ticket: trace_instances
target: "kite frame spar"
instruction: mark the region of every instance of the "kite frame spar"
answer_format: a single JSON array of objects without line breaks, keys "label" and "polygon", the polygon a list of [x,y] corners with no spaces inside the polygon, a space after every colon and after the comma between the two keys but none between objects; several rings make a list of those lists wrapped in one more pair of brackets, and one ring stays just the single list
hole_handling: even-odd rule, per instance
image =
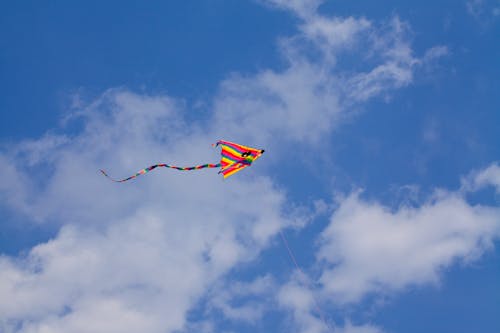
[{"label": "kite frame spar", "polygon": [[133,175],[123,179],[115,179],[109,176],[104,170],[100,169],[100,172],[109,179],[115,182],[125,182],[132,179],[149,172],[159,167],[162,167],[174,169],[181,171],[186,171],[197,170],[207,168],[222,168],[218,173],[223,175],[224,179],[240,171],[249,166],[266,151],[263,149],[258,149],[223,140],[220,140],[211,146],[221,146],[221,159],[220,163],[214,164],[203,164],[195,166],[185,167],[180,167],[163,163],[156,164],[140,170]]}]

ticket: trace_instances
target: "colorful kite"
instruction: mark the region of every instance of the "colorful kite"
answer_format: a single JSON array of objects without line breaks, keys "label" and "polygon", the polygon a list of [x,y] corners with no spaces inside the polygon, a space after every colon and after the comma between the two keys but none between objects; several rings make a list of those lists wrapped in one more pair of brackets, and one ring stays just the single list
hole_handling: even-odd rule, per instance
[{"label": "colorful kite", "polygon": [[127,178],[119,180],[116,180],[110,177],[104,170],[99,170],[108,178],[115,182],[124,182],[137,177],[150,171],[158,167],[165,167],[185,171],[196,170],[206,168],[221,168],[219,172],[226,178],[240,171],[249,166],[264,153],[264,149],[257,149],[230,142],[221,140],[212,146],[221,146],[221,161],[217,164],[205,164],[188,167],[179,167],[162,163],[153,165],[139,171],[135,174]]}]

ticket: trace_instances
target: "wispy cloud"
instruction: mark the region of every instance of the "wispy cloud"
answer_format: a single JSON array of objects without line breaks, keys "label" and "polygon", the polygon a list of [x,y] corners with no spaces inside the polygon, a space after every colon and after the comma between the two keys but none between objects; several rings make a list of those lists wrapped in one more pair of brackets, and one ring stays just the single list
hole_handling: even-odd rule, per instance
[{"label": "wispy cloud", "polygon": [[488,186],[493,186],[498,194],[500,194],[500,163],[494,163],[484,169],[473,171],[467,176],[462,179],[462,189],[465,191],[476,191]]},{"label": "wispy cloud", "polygon": [[[281,39],[281,52],[290,65],[283,71],[265,70],[248,77],[235,74],[224,81],[215,100],[215,116],[217,131],[242,139],[260,142],[272,142],[271,137],[279,136],[281,141],[314,143],[329,133],[355,110],[359,110],[359,104],[410,84],[416,72],[447,53],[446,46],[436,46],[428,49],[422,57],[415,56],[411,47],[409,26],[396,16],[385,22],[378,24],[365,18],[344,17],[330,17],[314,13],[300,16],[299,34]],[[354,53],[358,57],[366,59],[364,69],[338,67],[337,58],[349,52]],[[298,4],[291,6],[295,11]]]},{"label": "wispy cloud", "polygon": [[467,12],[473,17],[481,24],[489,24],[493,20],[500,16],[500,1],[496,0],[467,0],[465,4]]}]

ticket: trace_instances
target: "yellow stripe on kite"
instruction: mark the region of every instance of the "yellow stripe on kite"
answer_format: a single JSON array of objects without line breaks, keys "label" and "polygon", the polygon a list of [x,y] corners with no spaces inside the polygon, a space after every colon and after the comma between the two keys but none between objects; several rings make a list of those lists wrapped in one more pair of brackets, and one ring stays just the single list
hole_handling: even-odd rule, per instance
[{"label": "yellow stripe on kite", "polygon": [[238,172],[239,171],[243,170],[246,166],[241,166],[243,167],[236,167],[232,170],[229,171],[223,175],[224,179]]},{"label": "yellow stripe on kite", "polygon": [[222,157],[221,160],[224,163],[233,164],[238,162],[236,162],[234,160],[226,158],[227,157]]}]

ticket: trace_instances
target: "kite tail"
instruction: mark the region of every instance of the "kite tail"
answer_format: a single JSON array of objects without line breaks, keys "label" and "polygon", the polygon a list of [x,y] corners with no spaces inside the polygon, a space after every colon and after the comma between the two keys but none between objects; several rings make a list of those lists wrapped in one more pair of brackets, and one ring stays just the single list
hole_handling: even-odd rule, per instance
[{"label": "kite tail", "polygon": [[122,179],[115,179],[109,176],[105,171],[101,169],[100,172],[105,176],[111,180],[115,182],[124,182],[130,180],[146,173],[158,167],[163,167],[180,170],[180,171],[184,171],[197,170],[205,168],[216,168],[221,167],[220,163],[216,164],[205,164],[189,167],[179,167],[171,165],[165,164],[156,164],[143,169],[139,171],[135,174],[129,177]]}]

